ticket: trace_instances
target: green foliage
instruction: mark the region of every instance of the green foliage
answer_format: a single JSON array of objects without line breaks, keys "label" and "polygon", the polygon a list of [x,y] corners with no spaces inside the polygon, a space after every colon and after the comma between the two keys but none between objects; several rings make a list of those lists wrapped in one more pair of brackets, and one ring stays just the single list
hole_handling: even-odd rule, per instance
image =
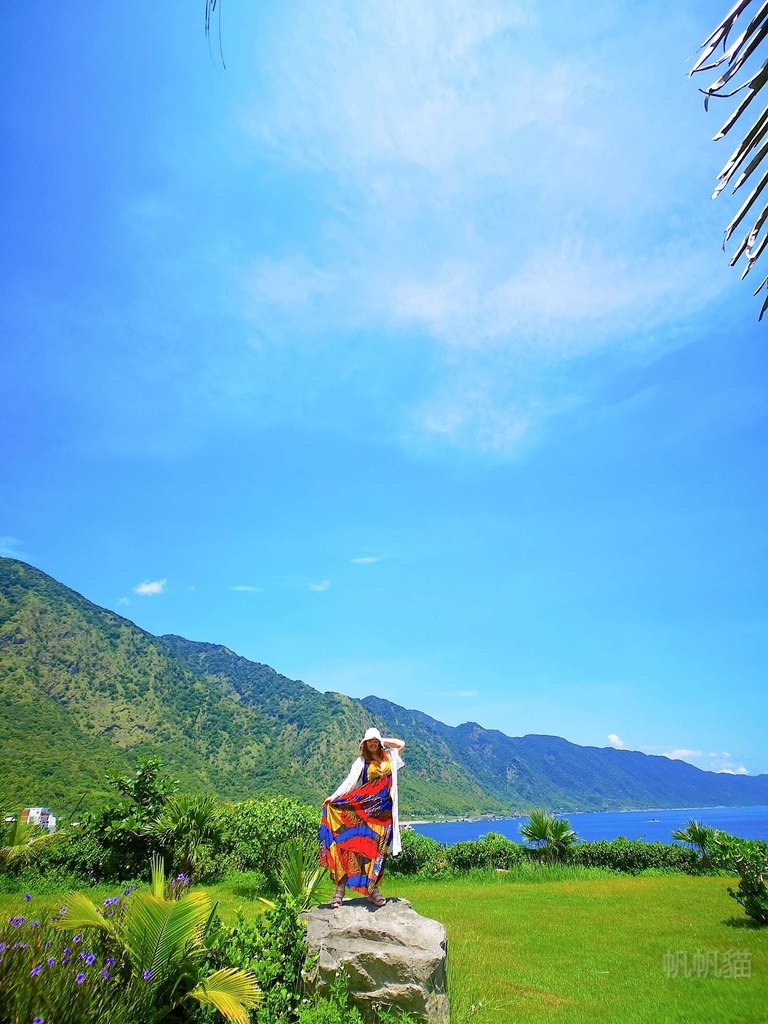
[{"label": "green foliage", "polygon": [[274,889],[278,888],[283,856],[283,845],[293,839],[299,839],[305,844],[316,844],[320,820],[320,811],[291,798],[274,797],[258,800],[248,800],[232,805],[223,823],[222,836],[222,852],[233,869],[240,870],[258,870],[266,875]]},{"label": "green foliage", "polygon": [[299,907],[289,895],[283,893],[278,895],[272,908],[260,919],[249,923],[240,910],[234,927],[223,926],[214,932],[209,942],[208,963],[216,967],[225,964],[253,972],[262,993],[262,1001],[250,1018],[256,1024],[273,1024],[294,1021],[300,1005],[301,971],[306,953],[305,928],[299,917]]},{"label": "green foliage", "polygon": [[448,864],[453,870],[462,871],[477,869],[508,869],[522,860],[526,855],[525,848],[500,834],[491,832],[476,841],[458,843],[446,850]]},{"label": "green foliage", "polygon": [[[299,1010],[297,1024],[363,1024],[364,1019],[359,1010],[350,998],[348,977],[344,971],[340,971],[332,982],[327,996],[302,1004]],[[377,1024],[418,1024],[412,1016],[394,1008],[381,1007],[376,1014]]]},{"label": "green foliage", "polygon": [[713,827],[707,826],[695,819],[690,819],[683,829],[676,830],[671,833],[671,837],[677,841],[690,844],[699,852],[704,867],[711,867],[711,848],[717,832]]},{"label": "green foliage", "polygon": [[719,830],[714,830],[710,845],[710,851],[713,863],[738,874],[740,879],[737,889],[728,888],[728,892],[743,908],[748,917],[760,925],[768,925],[768,887],[766,883],[768,876],[768,843],[761,840],[748,840],[739,838]]},{"label": "green foliage", "polygon": [[221,846],[223,824],[219,816],[216,798],[209,794],[175,794],[168,799],[156,817],[146,828],[146,832],[172,860],[174,868],[192,877],[197,876],[197,866],[205,851],[214,854]]},{"label": "green foliage", "polygon": [[568,821],[535,809],[530,815],[528,823],[519,826],[520,833],[540,854],[545,862],[561,861],[567,858],[573,846],[577,842],[577,838]]},{"label": "green foliage", "polygon": [[702,870],[701,858],[695,851],[681,846],[656,842],[647,842],[620,837],[610,841],[581,842],[574,846],[569,857],[570,862],[588,867],[597,867],[625,873],[634,874],[653,869],[665,872],[681,872],[687,874],[699,874]]},{"label": "green foliage", "polygon": [[401,853],[396,856],[388,858],[386,871],[388,875],[411,875],[419,872],[434,873],[440,870],[446,866],[446,849],[435,840],[412,830],[403,830],[401,835],[402,845]]},{"label": "green foliage", "polygon": [[290,896],[300,910],[304,910],[317,903],[325,901],[330,896],[327,870],[319,864],[317,841],[308,842],[299,838],[294,838],[284,844],[282,850],[282,863],[279,880],[281,890]]}]

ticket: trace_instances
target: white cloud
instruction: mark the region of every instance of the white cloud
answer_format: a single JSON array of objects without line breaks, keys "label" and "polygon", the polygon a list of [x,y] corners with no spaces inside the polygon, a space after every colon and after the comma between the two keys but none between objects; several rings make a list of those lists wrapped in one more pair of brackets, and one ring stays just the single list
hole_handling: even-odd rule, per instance
[{"label": "white cloud", "polygon": [[718,753],[710,753],[710,770],[719,773],[739,775],[746,775],[750,774],[746,767],[735,762],[729,752],[722,751]]},{"label": "white cloud", "polygon": [[317,583],[308,583],[308,590],[316,592],[320,592],[328,590],[331,586],[331,581],[327,579]]},{"label": "white cloud", "polygon": [[142,596],[155,596],[164,593],[168,579],[164,578],[156,581],[150,581],[146,580],[133,588],[133,592]]},{"label": "white cloud", "polygon": [[129,605],[130,603],[129,599],[125,596],[121,596],[121,597],[117,599],[117,605],[122,606]]},{"label": "white cloud", "polygon": [[381,560],[381,556],[365,556],[363,557],[359,557],[351,558],[349,561],[354,564],[370,564],[375,563]]},{"label": "white cloud", "polygon": [[664,753],[661,755],[671,759],[676,759],[687,760],[691,758],[697,758],[703,756],[703,752],[698,750],[693,750],[685,748],[679,748]]},{"label": "white cloud", "polygon": [[623,741],[617,734],[608,734],[607,738],[611,746],[616,749],[626,749],[625,745]]},{"label": "white cloud", "polygon": [[264,588],[256,586],[246,585],[235,585],[228,588],[230,591],[239,592],[263,592]]},{"label": "white cloud", "polygon": [[743,766],[736,767],[732,767],[724,768],[719,769],[718,773],[725,774],[742,775],[749,775],[748,770]]},{"label": "white cloud", "polygon": [[27,557],[23,550],[23,542],[18,538],[11,536],[0,536],[0,556],[12,558],[22,559]]}]

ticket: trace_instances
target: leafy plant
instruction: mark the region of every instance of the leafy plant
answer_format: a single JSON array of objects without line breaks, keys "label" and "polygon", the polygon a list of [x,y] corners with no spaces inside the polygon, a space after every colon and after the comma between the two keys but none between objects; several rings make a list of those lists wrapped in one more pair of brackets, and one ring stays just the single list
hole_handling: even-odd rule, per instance
[{"label": "leafy plant", "polygon": [[566,819],[559,819],[554,815],[550,815],[543,811],[535,810],[530,814],[528,823],[519,826],[519,830],[525,839],[541,852],[541,856],[546,863],[550,863],[555,860],[563,860],[577,841],[577,836]]},{"label": "leafy plant", "polygon": [[0,860],[4,865],[27,864],[35,852],[44,844],[55,840],[57,835],[32,822],[24,821],[21,813],[17,811],[10,822],[3,822],[5,832],[0,849]]},{"label": "leafy plant", "polygon": [[728,892],[743,908],[748,917],[760,925],[768,925],[768,843],[760,840],[745,840],[717,830],[712,841],[712,859],[718,866],[724,866],[738,874],[740,879],[737,889],[728,888]]},{"label": "leafy plant", "polygon": [[218,814],[218,804],[216,798],[209,794],[174,794],[168,799],[156,819],[146,827],[147,834],[172,858],[175,868],[191,878],[196,875],[197,862],[203,847],[216,850],[220,845],[222,837],[222,826]]},{"label": "leafy plant", "polygon": [[113,915],[106,913],[83,894],[74,892],[65,897],[68,913],[54,924],[58,930],[95,929],[102,933],[107,945],[115,950],[128,995],[134,1004],[138,1019],[163,1020],[192,1001],[212,1006],[230,1020],[247,1023],[247,1009],[258,1005],[260,994],[253,973],[226,966],[209,974],[205,967],[206,950],[203,940],[214,918],[215,907],[204,890],[186,891],[179,897],[167,898],[163,862],[158,858],[152,858],[150,891],[137,893]]},{"label": "leafy plant", "polygon": [[670,835],[674,839],[691,845],[701,854],[703,867],[711,867],[710,849],[717,833],[715,829],[695,819],[690,819],[683,829],[675,830]]},{"label": "leafy plant", "polygon": [[289,896],[300,910],[304,910],[316,903],[321,902],[329,895],[328,876],[327,870],[318,863],[317,843],[310,844],[298,837],[284,844],[282,851],[282,865],[279,876],[279,881],[282,891]]},{"label": "leafy plant", "polygon": [[212,934],[209,940],[208,963],[215,968],[225,963],[254,973],[262,994],[261,1002],[251,1017],[254,1024],[277,1024],[294,1021],[300,1005],[301,973],[306,954],[305,927],[299,916],[299,907],[289,894],[281,893],[276,898],[272,907],[257,922],[248,922],[240,910],[234,927],[222,926]]}]

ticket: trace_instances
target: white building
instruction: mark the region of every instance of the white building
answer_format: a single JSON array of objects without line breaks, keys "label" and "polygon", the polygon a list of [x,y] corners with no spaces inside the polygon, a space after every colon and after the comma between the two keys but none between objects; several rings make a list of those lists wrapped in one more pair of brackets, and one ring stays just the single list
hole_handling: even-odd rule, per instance
[{"label": "white building", "polygon": [[50,832],[56,832],[56,817],[52,815],[47,807],[31,807],[29,808],[24,808],[21,814],[21,818],[22,822],[36,825],[40,827],[45,828]]}]

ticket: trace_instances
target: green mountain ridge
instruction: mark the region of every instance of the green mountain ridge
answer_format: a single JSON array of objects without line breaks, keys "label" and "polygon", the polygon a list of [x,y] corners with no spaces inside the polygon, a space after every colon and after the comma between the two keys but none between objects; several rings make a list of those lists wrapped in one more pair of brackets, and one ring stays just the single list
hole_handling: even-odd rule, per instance
[{"label": "green mountain ridge", "polygon": [[578,746],[558,737],[529,735],[515,738],[470,722],[454,728],[375,696],[357,700],[338,693],[320,691],[215,644],[192,641],[173,635],[155,637],[125,618],[96,605],[34,567],[15,559],[0,558],[0,797],[6,805],[40,803],[66,815],[85,792],[85,807],[103,800],[106,771],[129,769],[142,754],[160,754],[186,790],[203,789],[228,799],[274,794],[292,795],[318,805],[346,774],[363,730],[372,724],[407,741],[407,769],[402,776],[401,800],[403,817],[502,814],[542,806],[564,811],[625,808],[768,804],[768,776],[745,777],[707,773],[686,763],[630,751]]}]

